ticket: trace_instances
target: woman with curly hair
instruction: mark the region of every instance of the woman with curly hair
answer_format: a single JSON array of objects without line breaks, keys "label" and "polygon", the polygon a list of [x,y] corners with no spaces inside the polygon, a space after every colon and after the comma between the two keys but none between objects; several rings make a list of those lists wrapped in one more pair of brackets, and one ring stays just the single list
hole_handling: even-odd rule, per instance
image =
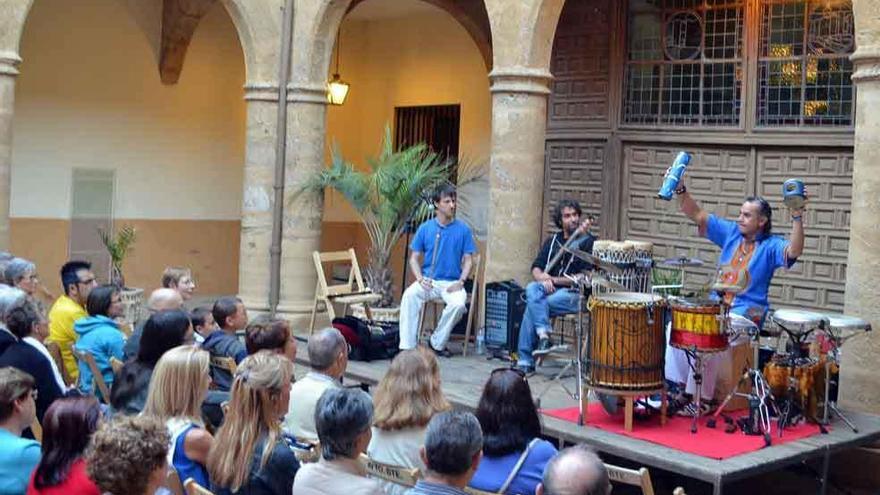
[{"label": "woman with curly hair", "polygon": [[119,495],[152,495],[164,484],[167,471],[166,458],[170,439],[165,427],[158,419],[148,416],[125,416],[119,415],[109,422],[102,424],[94,435],[86,451],[86,463],[88,475],[104,494]]},{"label": "woman with curly hair", "polygon": [[224,423],[217,433],[208,456],[207,465],[213,492],[219,495],[243,494],[254,495],[290,495],[299,463],[283,436],[281,429],[281,419],[288,409],[293,365],[288,359],[280,355],[264,350],[245,358],[238,366],[231,387],[229,404]]},{"label": "woman with curly hair", "polygon": [[65,495],[70,493],[85,495],[100,495],[100,490],[88,477],[83,456],[89,441],[97,429],[101,416],[100,406],[96,398],[91,396],[59,399],[48,408],[43,420],[43,433],[42,458],[31,478],[26,495]]},{"label": "woman with curly hair", "polygon": [[[380,382],[374,395],[374,408],[373,435],[367,451],[370,458],[379,462],[411,468],[418,468],[424,472],[425,467],[418,452],[424,444],[424,435],[428,423],[435,414],[451,409],[441,390],[439,368],[435,354],[422,347],[416,349],[403,351],[394,358],[386,374]],[[385,491],[389,494],[403,493],[406,488],[390,483],[385,483]]]}]

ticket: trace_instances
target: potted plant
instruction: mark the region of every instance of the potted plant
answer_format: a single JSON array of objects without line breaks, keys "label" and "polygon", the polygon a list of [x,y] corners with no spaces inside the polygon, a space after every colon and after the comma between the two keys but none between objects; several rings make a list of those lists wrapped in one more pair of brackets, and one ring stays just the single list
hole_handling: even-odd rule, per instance
[{"label": "potted plant", "polygon": [[139,319],[143,296],[143,289],[126,287],[122,267],[127,256],[131,253],[137,237],[136,229],[129,225],[123,226],[113,235],[102,229],[98,229],[100,238],[111,259],[110,283],[117,286],[120,291],[120,297],[124,307],[124,319],[132,325]]},{"label": "potted plant", "polygon": [[[366,283],[372,291],[383,296],[376,306],[382,308],[394,307],[394,294],[390,258],[394,247],[411,225],[417,225],[432,215],[431,192],[439,184],[448,180],[456,164],[431,151],[425,144],[418,144],[394,152],[390,130],[386,125],[382,147],[378,156],[368,160],[369,171],[360,171],[342,157],[337,147],[333,148],[331,165],[307,180],[300,191],[321,192],[328,188],[338,191],[357,213],[370,239],[369,257],[365,272]],[[472,163],[461,163],[457,164],[459,184],[483,176],[482,168]]]}]

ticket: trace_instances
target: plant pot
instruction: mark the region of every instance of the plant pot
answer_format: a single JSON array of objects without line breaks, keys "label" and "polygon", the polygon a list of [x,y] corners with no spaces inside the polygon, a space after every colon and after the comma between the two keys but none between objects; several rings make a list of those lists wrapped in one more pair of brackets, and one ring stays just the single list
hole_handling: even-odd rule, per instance
[{"label": "plant pot", "polygon": [[[373,321],[378,322],[386,322],[390,323],[399,321],[399,315],[400,307],[386,307],[382,308],[372,307],[370,309],[373,317]],[[351,306],[352,315],[358,318],[366,319],[366,314],[363,304],[356,304]]]},{"label": "plant pot", "polygon": [[141,317],[143,310],[143,299],[144,289],[136,288],[125,288],[120,290],[120,299],[123,305],[123,317],[125,321],[134,327]]}]

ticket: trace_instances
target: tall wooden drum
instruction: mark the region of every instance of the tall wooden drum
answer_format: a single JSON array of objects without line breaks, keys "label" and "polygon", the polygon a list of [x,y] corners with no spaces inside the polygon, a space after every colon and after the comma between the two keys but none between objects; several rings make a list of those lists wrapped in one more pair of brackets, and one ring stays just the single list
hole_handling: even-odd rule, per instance
[{"label": "tall wooden drum", "polygon": [[627,292],[619,292],[594,296],[589,302],[592,321],[587,359],[588,377],[587,382],[590,387],[619,391],[650,391],[661,389],[664,383],[665,332],[663,326],[663,311],[667,302],[658,295]]}]

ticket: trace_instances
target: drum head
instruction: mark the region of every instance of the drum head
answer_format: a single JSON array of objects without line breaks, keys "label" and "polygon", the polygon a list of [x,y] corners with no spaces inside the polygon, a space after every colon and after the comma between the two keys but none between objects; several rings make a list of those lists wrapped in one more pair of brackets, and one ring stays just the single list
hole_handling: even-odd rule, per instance
[{"label": "drum head", "polygon": [[827,321],[827,317],[818,313],[809,311],[793,309],[779,309],[774,312],[771,318],[777,324],[789,330],[798,330],[803,331],[818,328],[823,321]]},{"label": "drum head", "polygon": [[674,298],[670,298],[670,304],[672,308],[676,308],[676,307],[685,309],[687,308],[720,307],[720,303],[711,299],[703,298],[688,298],[676,297]]},{"label": "drum head", "polygon": [[861,318],[839,314],[827,314],[826,316],[829,322],[829,325],[832,331],[836,332],[854,332],[871,331],[871,324]]},{"label": "drum head", "polygon": [[622,304],[622,303],[641,304],[657,304],[664,300],[660,295],[631,292],[616,292],[607,294],[595,295],[592,298],[597,302],[602,302]]}]

